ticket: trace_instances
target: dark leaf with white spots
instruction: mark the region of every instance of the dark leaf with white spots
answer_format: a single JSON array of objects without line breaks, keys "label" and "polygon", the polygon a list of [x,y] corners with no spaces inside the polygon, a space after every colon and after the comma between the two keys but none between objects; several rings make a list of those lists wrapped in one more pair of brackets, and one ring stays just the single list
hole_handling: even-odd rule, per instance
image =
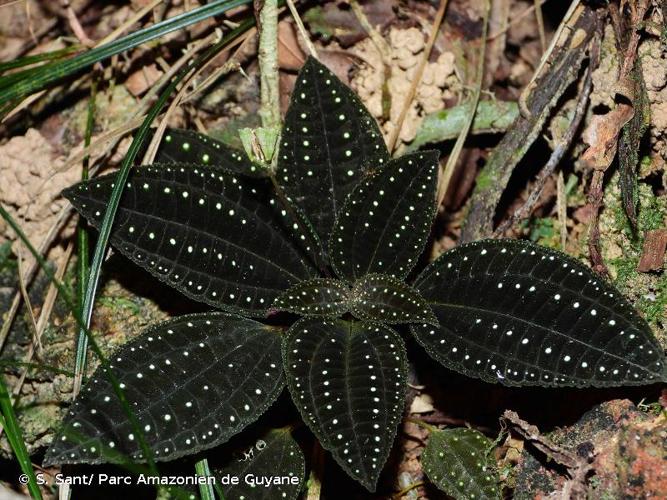
[{"label": "dark leaf with white spots", "polygon": [[267,169],[250,160],[244,151],[233,148],[222,142],[205,135],[193,131],[181,129],[167,129],[164,134],[155,158],[154,163],[178,163],[213,166],[221,167],[238,174],[256,177],[267,177]]},{"label": "dark leaf with white spots", "polygon": [[283,359],[290,393],[305,422],[345,471],[369,490],[374,491],[379,474],[390,452],[404,405],[407,376],[406,354],[401,337],[388,327],[373,323],[305,318],[294,324],[283,339]]},{"label": "dark leaf with white spots", "polygon": [[385,167],[360,183],[348,197],[337,215],[336,222],[329,244],[331,262],[338,276],[353,281],[369,273],[382,273],[403,279],[416,263],[427,241],[435,211],[435,194],[439,152],[429,151],[405,155],[388,163]]},{"label": "dark leaf with white spots", "polygon": [[[216,488],[221,493],[220,498],[230,499],[267,500],[277,500],[281,499],[296,500],[302,488],[305,475],[305,461],[301,448],[286,429],[279,429],[270,431],[254,442],[240,450],[231,459],[224,467],[214,469],[217,479]],[[239,478],[238,485],[224,485],[221,480],[227,476],[231,478]]]},{"label": "dark leaf with white spots", "polygon": [[363,177],[367,170],[377,168],[388,161],[389,157],[382,135],[374,119],[365,108],[357,96],[323,65],[313,58],[309,58],[298,75],[282,133],[277,170],[277,179],[287,194],[302,207],[325,243],[333,226],[335,216],[345,197]]},{"label": "dark leaf with white spots", "polygon": [[[165,461],[207,449],[224,442],[261,416],[279,395],[285,385],[281,363],[280,338],[279,331],[255,321],[221,313],[209,313],[185,316],[154,326],[126,344],[109,359],[110,365],[126,397],[155,460]],[[99,368],[89,380],[70,409],[62,429],[47,452],[44,464],[120,462],[120,453],[138,461],[146,460],[138,444],[137,430],[130,423],[105,373]]]},{"label": "dark leaf with white spots", "polygon": [[447,252],[423,272],[414,285],[432,308],[441,326],[420,325],[411,327],[417,339],[435,359],[451,369],[482,380],[510,385],[570,386],[612,386],[648,384],[666,380],[665,363],[661,348],[646,322],[616,289],[579,262],[562,253],[526,242],[511,240],[486,240],[461,246]]},{"label": "dark leaf with white spots", "polygon": [[[193,299],[221,308],[259,316],[265,314],[275,297],[294,284],[312,277],[316,272],[305,252],[296,246],[295,240],[310,248],[308,237],[298,238],[300,228],[272,194],[270,183],[264,179],[254,179],[229,173],[219,168],[172,164],[132,169],[115,218],[110,240],[123,254],[161,280]],[[116,175],[110,175],[81,183],[65,190],[64,194],[81,213],[96,227],[100,226]]]},{"label": "dark leaf with white spots", "polygon": [[352,309],[354,314],[363,319],[392,324],[407,323],[425,323],[437,325],[437,320],[430,307],[418,292],[403,282],[389,276],[376,274],[369,274],[356,282],[353,291]]},{"label": "dark leaf with white spots", "polygon": [[319,278],[299,283],[277,297],[273,304],[273,308],[280,311],[286,311],[306,316],[339,316],[350,310],[350,289],[348,285],[339,280]]},{"label": "dark leaf with white spots", "polygon": [[489,500],[501,498],[500,482],[495,463],[489,456],[489,451],[493,445],[492,441],[479,432],[472,429],[462,428],[437,430],[430,433],[428,442],[421,459],[423,469],[430,481],[449,496],[457,500]]}]

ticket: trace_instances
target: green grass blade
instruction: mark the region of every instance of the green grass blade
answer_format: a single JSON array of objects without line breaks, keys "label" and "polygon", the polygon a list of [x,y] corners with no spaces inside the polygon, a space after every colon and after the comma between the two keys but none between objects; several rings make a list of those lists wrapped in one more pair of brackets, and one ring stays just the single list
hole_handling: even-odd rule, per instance
[{"label": "green grass blade", "polygon": [[[11,68],[20,67],[29,65],[44,61],[56,63],[68,54],[81,50],[81,47],[73,46],[63,50],[17,59],[17,60],[0,63],[0,74],[4,71]],[[0,77],[0,90],[9,87],[23,80],[29,79],[34,75],[38,73],[44,65],[40,65],[6,75]],[[61,53],[56,55],[56,52]]]},{"label": "green grass blade", "polygon": [[[77,303],[80,310],[83,310],[88,281],[89,267],[89,256],[88,233],[86,226],[86,221],[80,218],[77,229],[77,245],[78,249],[77,270]],[[88,107],[86,127],[84,141],[84,147],[87,148],[90,144],[94,123],[95,105],[97,81],[93,80]],[[77,339],[77,353],[81,351],[86,352],[87,336],[80,330]],[[87,180],[89,176],[89,156],[85,156],[83,161],[82,172],[82,180]],[[75,378],[77,373],[75,369]]]},{"label": "green grass blade", "polygon": [[[206,19],[223,13],[233,8],[250,3],[251,0],[215,0],[209,3],[165,20],[159,23],[137,31],[119,39],[83,53],[66,60],[48,63],[35,69],[29,69],[3,78],[12,77],[11,85],[6,85],[0,77],[0,103],[21,99],[33,93],[43,89],[49,85],[105,59],[147,42]],[[14,75],[23,75],[22,79]]]},{"label": "green grass blade", "polygon": [[22,57],[11,61],[0,62],[0,73],[3,73],[9,70],[31,65],[46,61],[51,61],[56,60],[80,50],[83,47],[79,45],[73,45],[65,48],[29,56]]},{"label": "green grass blade", "polygon": [[42,500],[41,492],[37,484],[37,478],[33,467],[19,426],[16,417],[8,389],[5,384],[4,378],[0,375],[0,424],[5,431],[9,442],[23,473],[28,476],[27,487],[33,499]]},{"label": "green grass blade", "polygon": [[[199,485],[200,492],[200,496],[201,500],[215,500],[215,495],[214,491],[213,484],[206,482]],[[211,472],[209,466],[207,459],[203,459],[195,463],[195,470],[197,475],[201,477],[213,477]]]}]

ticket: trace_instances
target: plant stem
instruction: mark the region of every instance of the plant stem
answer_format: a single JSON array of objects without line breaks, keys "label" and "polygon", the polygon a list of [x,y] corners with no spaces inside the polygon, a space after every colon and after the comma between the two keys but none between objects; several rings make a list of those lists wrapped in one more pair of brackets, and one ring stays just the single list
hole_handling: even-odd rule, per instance
[{"label": "plant stem", "polygon": [[311,56],[318,58],[317,52],[312,42],[309,37],[307,32],[300,17],[293,0],[286,0],[286,2],[299,31],[308,50]]},{"label": "plant stem", "polygon": [[[209,483],[208,481],[199,485],[201,500],[215,500],[215,495],[212,483]],[[212,477],[208,462],[205,458],[195,463],[195,469],[198,476],[209,478]]]},{"label": "plant stem", "polygon": [[414,489],[424,485],[424,481],[419,481],[409,485],[405,488],[400,491],[396,494],[393,497],[394,500],[399,500],[408,493]]},{"label": "plant stem", "polygon": [[438,428],[422,420],[413,418],[407,418],[406,421],[412,423],[421,427],[431,433],[439,430]]},{"label": "plant stem", "polygon": [[278,0],[264,0],[258,18],[259,41],[258,56],[260,75],[260,109],[259,113],[262,121],[262,126],[266,128],[276,128],[280,126],[281,119],[279,105],[278,49]]},{"label": "plant stem", "polygon": [[466,122],[462,128],[453,147],[441,176],[438,185],[437,204],[438,208],[443,202],[448,190],[450,181],[452,177],[460,155],[473,123],[480,97],[483,83],[484,70],[488,29],[491,6],[490,1],[486,0],[484,3],[483,28],[478,58],[478,62],[473,94],[470,100],[470,108]]}]

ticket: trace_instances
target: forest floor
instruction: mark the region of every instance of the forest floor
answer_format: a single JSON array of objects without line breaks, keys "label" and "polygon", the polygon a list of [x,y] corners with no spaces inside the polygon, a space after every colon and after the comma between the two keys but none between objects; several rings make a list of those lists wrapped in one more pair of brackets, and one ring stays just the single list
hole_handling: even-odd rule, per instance
[{"label": "forest floor", "polygon": [[[485,0],[451,0],[441,25],[434,27],[439,1],[391,0],[361,2],[361,15],[346,2],[330,1],[300,4],[301,18],[322,62],[361,97],[397,154],[426,145],[441,150],[443,167],[465,122],[471,94],[481,88],[478,112],[439,204],[429,261],[462,241],[493,235],[526,239],[565,252],[606,275],[645,317],[662,346],[667,348],[667,277],[664,264],[667,239],[667,6],[666,2],[581,2],[579,8],[593,12],[587,23],[568,14],[569,1],[491,0],[483,77],[479,80],[480,37],[485,27]],[[514,390],[469,379],[440,367],[424,353],[411,360],[409,416],[438,426],[467,425],[495,438],[503,430],[496,458],[505,490],[518,498],[662,498],[667,497],[667,393],[658,386],[614,390],[544,389]],[[36,245],[46,241],[46,256],[53,270],[74,290],[76,255],[73,251],[76,217],[63,215],[68,203],[59,192],[80,179],[91,81],[98,82],[89,164],[105,173],[119,167],[152,93],[183,55],[218,26],[230,26],[247,11],[243,8],[175,32],[97,64],[94,69],[36,96],[0,123],[0,201]],[[12,324],[0,338],[0,361],[18,360],[60,367],[74,367],[76,324],[43,273],[29,273],[34,263],[9,226],[0,219],[0,309],[3,325]],[[100,41],[131,18],[150,1],[27,0],[0,3],[0,61]],[[240,147],[239,128],[259,126],[259,82],[256,35],[252,32],[239,46],[222,53],[199,79],[195,91],[166,116],[168,126],[198,130]],[[150,324],[179,313],[203,310],[113,254],[105,263],[92,323],[103,351],[107,354]],[[5,379],[13,395],[28,450],[38,464],[65,412],[72,390],[72,375],[5,365]],[[408,421],[402,427],[376,498],[387,498],[404,490],[406,500],[445,498],[426,483],[419,461],[428,432]],[[287,9],[279,23],[280,111],[285,112],[297,72],[309,51]],[[322,482],[322,499],[372,498],[329,461]],[[20,472],[4,434],[0,438],[0,500],[25,492],[16,480]],[[205,2],[174,0],[158,5],[130,27],[131,31]],[[558,464],[557,454],[544,449],[571,452],[591,467],[586,477],[574,477]],[[587,50],[550,44],[564,30],[581,30]],[[570,79],[561,92],[545,92],[539,105],[525,110],[525,92],[553,87],[560,80]],[[502,166],[491,172],[482,169],[497,146],[512,145]],[[515,120],[523,120],[527,146],[507,140]],[[555,169],[544,171],[551,154],[555,149],[565,150]],[[474,189],[495,202],[491,211],[474,200]],[[17,290],[17,277],[26,282],[31,308]],[[419,68],[433,33],[433,42],[422,75]],[[520,430],[526,422],[540,431],[528,437]],[[557,73],[568,56],[573,58],[567,74]],[[118,490],[96,492],[96,497],[117,497]],[[56,498],[57,490],[44,488],[45,498]],[[571,135],[568,129],[573,119],[582,119]],[[577,107],[584,93],[588,103],[583,111]],[[10,312],[13,302],[20,304],[15,318]],[[41,339],[38,346],[33,339],[35,325]],[[506,410],[519,414],[513,421]]]}]

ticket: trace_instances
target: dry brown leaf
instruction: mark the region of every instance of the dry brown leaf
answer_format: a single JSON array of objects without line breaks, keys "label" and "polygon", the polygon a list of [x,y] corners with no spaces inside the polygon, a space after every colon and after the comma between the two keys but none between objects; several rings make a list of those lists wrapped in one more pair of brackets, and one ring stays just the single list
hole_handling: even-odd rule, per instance
[{"label": "dry brown leaf", "polygon": [[293,24],[288,20],[283,20],[278,25],[278,61],[280,69],[293,70],[295,71],[300,69],[306,59],[306,55],[301,48]]},{"label": "dry brown leaf", "polygon": [[591,120],[583,135],[584,140],[590,147],[581,155],[581,160],[589,167],[596,170],[605,171],[609,166],[616,155],[618,139],[619,134],[622,128],[633,116],[633,108],[630,104],[618,104],[615,109],[604,115],[595,115]]},{"label": "dry brown leaf", "polygon": [[141,68],[129,76],[125,84],[126,88],[132,95],[137,96],[141,95],[146,91],[163,75],[163,71],[159,70],[156,64],[151,64]]}]

